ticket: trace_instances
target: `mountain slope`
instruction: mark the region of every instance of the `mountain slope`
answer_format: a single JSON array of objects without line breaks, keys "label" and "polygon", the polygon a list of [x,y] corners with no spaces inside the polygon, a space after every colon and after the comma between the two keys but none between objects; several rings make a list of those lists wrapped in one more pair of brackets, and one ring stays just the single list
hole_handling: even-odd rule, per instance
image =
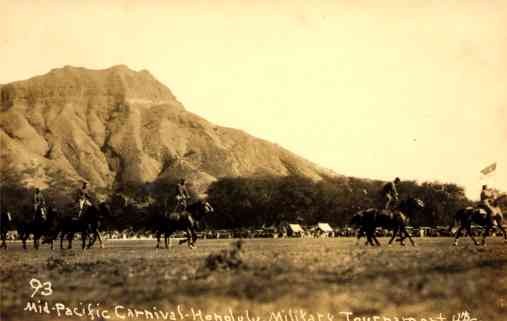
[{"label": "mountain slope", "polygon": [[276,145],[249,135],[239,130],[217,126],[186,110],[170,91],[147,71],[134,72],[125,66],[117,66],[103,70],[92,70],[67,66],[27,80],[5,84],[0,87],[0,151],[1,167],[21,171],[37,167],[33,179],[38,185],[47,183],[56,175],[63,175],[73,181],[86,180],[94,187],[109,188],[123,184],[186,177],[194,183],[196,189],[203,190],[216,178],[228,176],[282,175],[297,174],[317,179],[334,174],[311,163]]}]

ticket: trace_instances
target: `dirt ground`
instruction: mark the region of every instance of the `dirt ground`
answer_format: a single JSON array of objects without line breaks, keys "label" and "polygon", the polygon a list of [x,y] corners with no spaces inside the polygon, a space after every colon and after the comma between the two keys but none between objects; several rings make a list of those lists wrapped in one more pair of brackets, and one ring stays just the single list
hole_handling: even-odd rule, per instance
[{"label": "dirt ground", "polygon": [[[183,245],[175,245],[169,250],[154,248],[154,241],[105,241],[106,249],[51,251],[46,247],[38,251],[21,249],[20,244],[9,243],[9,249],[0,251],[1,320],[162,320],[185,321],[408,321],[430,320],[469,321],[507,321],[507,245],[499,238],[490,239],[487,247],[474,247],[470,240],[462,240],[459,247],[453,247],[451,238],[417,239],[417,247],[395,245],[374,248],[357,245],[352,237],[327,239],[243,239],[241,249],[232,250],[231,244],[235,240],[198,240],[198,249],[191,250]],[[384,245],[387,239],[380,239]]]}]

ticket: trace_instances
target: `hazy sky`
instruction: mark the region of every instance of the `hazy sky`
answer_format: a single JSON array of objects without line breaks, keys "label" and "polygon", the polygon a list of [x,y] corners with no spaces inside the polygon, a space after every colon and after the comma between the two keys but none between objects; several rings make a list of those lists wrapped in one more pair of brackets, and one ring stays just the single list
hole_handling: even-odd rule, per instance
[{"label": "hazy sky", "polygon": [[[300,1],[290,0],[268,1],[111,1],[0,1],[0,84],[45,73],[54,68],[69,65],[100,69],[123,63],[136,70],[146,69],[170,88],[186,108],[220,125],[242,129],[251,134],[279,144],[312,161],[346,175],[384,179],[400,178],[458,183],[465,186],[469,196],[476,198],[483,182],[507,191],[507,0],[440,0]],[[480,180],[480,170],[494,161],[498,162],[497,172],[489,178]]]}]

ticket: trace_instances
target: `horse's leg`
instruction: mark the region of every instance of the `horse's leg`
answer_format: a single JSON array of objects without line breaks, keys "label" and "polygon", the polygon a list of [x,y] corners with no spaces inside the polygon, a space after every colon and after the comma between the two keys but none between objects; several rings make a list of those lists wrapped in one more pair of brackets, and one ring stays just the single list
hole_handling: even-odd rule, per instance
[{"label": "horse's leg", "polygon": [[192,233],[190,228],[187,228],[186,234],[187,232],[187,237],[186,242],[187,240],[187,246],[192,249],[193,247],[192,237]]},{"label": "horse's leg", "polygon": [[356,243],[356,247],[359,243],[359,241],[363,234],[363,232],[362,228],[357,232]]},{"label": "horse's leg", "polygon": [[72,233],[68,233],[68,245],[67,249],[71,249],[72,247],[72,243],[74,236],[74,232],[70,232]]},{"label": "horse's leg", "polygon": [[61,232],[60,239],[60,249],[63,250],[63,240],[65,236],[65,233],[63,232]]},{"label": "horse's leg", "polygon": [[374,232],[372,233],[370,233],[370,235],[369,242],[371,246],[375,247],[375,245],[374,240],[376,236]]},{"label": "horse's leg", "polygon": [[473,241],[476,246],[480,245],[479,244],[476,240],[472,232],[471,227],[469,224],[467,227],[466,225],[466,230],[468,234]]},{"label": "horse's leg", "polygon": [[157,249],[160,248],[160,243],[161,233],[157,231],[156,234],[157,243],[156,246]]},{"label": "horse's leg", "polygon": [[484,229],[482,240],[481,243],[484,247],[486,244],[486,238],[489,234],[490,228],[491,230],[491,225],[489,224],[485,227],[485,231]]},{"label": "horse's leg", "polygon": [[406,239],[408,234],[400,233],[400,240],[399,238],[400,243],[403,243],[405,239]]},{"label": "horse's leg", "polygon": [[101,236],[99,229],[97,228],[95,232],[96,234],[96,239],[98,239],[99,243],[99,248],[103,249],[104,247]]},{"label": "horse's leg", "polygon": [[179,246],[180,245],[184,243],[188,243],[189,242],[189,238],[187,234],[186,236],[187,237],[183,239],[178,241]]},{"label": "horse's leg", "polygon": [[189,248],[193,249],[195,248],[195,244],[197,237],[197,235],[194,229],[193,228],[189,228],[187,229],[188,237],[188,244]]},{"label": "horse's leg", "polygon": [[88,237],[88,233],[86,232],[82,232],[81,235],[82,241],[81,239],[82,243],[82,250],[85,250],[86,248],[86,241]]},{"label": "horse's leg", "polygon": [[87,248],[90,249],[95,243],[97,239],[97,231],[95,230],[93,230],[93,238],[90,238],[88,243]]},{"label": "horse's leg", "polygon": [[501,223],[503,223],[499,220],[497,220],[498,226],[502,232],[504,237],[504,240],[507,244],[507,233],[505,229],[502,225]]},{"label": "horse's leg", "polygon": [[193,248],[196,248],[196,245],[195,244],[197,240],[197,232],[196,234],[195,230],[192,229],[192,242]]},{"label": "horse's leg", "polygon": [[[401,228],[403,232],[408,238],[411,243],[412,246],[415,246],[415,243],[410,235],[406,229],[406,227],[404,226],[402,227]],[[403,243],[403,239],[405,238],[402,238],[402,245]]]},{"label": "horse's leg", "polygon": [[374,243],[375,241],[376,246],[381,246],[381,245],[376,236],[374,232],[374,234],[372,236]]},{"label": "horse's leg", "polygon": [[39,248],[39,241],[40,235],[36,234],[34,234],[34,239],[33,241],[34,245],[34,249],[38,250]]},{"label": "horse's leg", "polygon": [[[396,236],[398,232],[399,227],[397,227],[393,229],[393,234],[389,242],[388,241],[388,245],[391,245]],[[401,235],[401,232],[400,233]]]},{"label": "horse's leg", "polygon": [[164,233],[164,237],[165,247],[166,249],[170,248],[168,246],[168,233]]},{"label": "horse's leg", "polygon": [[0,247],[6,249],[7,249],[6,240],[6,235],[5,233],[1,233],[1,235],[2,243]]},{"label": "horse's leg", "polygon": [[371,241],[371,239],[370,234],[366,233],[366,242],[363,244],[366,246],[370,245]]},{"label": "horse's leg", "polygon": [[369,245],[374,246],[372,239],[372,235],[371,230],[370,230],[366,231],[366,233],[367,243],[365,244],[371,244]]},{"label": "horse's leg", "polygon": [[20,233],[20,237],[22,241],[22,246],[25,251],[27,248],[26,243],[26,239],[27,241],[28,236],[25,232],[21,232],[23,233]]},{"label": "horse's leg", "polygon": [[458,240],[461,235],[462,229],[463,231],[463,227],[461,224],[460,226],[456,232],[455,240],[453,244],[453,246],[457,246],[458,244]]}]

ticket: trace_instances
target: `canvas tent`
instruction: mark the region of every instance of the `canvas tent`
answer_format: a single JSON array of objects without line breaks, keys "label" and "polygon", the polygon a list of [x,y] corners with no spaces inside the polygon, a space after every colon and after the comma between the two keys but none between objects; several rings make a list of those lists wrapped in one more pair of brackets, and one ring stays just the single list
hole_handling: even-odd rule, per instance
[{"label": "canvas tent", "polygon": [[302,237],[304,233],[304,231],[300,225],[298,224],[289,224],[289,228],[290,234],[288,235],[293,236]]},{"label": "canvas tent", "polygon": [[333,236],[334,232],[333,230],[328,223],[318,223],[317,226],[318,231],[320,231],[322,236]]},{"label": "canvas tent", "polygon": [[318,227],[321,231],[326,232],[333,232],[333,230],[328,223],[318,223]]}]

